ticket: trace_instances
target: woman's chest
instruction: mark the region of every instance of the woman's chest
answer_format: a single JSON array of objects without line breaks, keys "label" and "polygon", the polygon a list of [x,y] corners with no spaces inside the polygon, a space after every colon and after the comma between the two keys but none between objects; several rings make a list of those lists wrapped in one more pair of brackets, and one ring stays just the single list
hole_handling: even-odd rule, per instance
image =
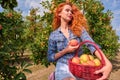
[{"label": "woman's chest", "polygon": [[70,38],[66,38],[64,35],[60,34],[62,35],[57,35],[56,42],[57,50],[60,51],[65,48],[67,48],[65,47],[69,45],[68,44],[71,39],[76,39],[79,43],[81,41],[80,38],[81,37],[77,37],[75,36],[70,34],[69,37]]}]

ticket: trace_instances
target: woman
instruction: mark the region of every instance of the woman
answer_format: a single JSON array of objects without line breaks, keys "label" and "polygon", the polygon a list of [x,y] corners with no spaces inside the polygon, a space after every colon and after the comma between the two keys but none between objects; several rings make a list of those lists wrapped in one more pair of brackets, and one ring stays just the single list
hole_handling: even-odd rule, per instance
[{"label": "woman", "polygon": [[[70,3],[63,3],[59,4],[55,11],[54,16],[53,23],[53,27],[54,31],[50,34],[48,45],[48,60],[51,62],[56,62],[55,76],[55,80],[82,80],[78,78],[72,75],[73,74],[69,71],[68,64],[68,60],[74,56],[74,53],[75,51],[78,47],[78,45],[74,47],[73,47],[69,45],[69,41],[72,39],[76,39],[79,42],[87,40],[93,41],[92,39],[87,32],[88,28],[87,26],[87,22],[85,18],[78,8],[74,5]],[[96,80],[102,80],[107,79],[112,69],[112,64],[110,62],[102,52],[103,57],[104,55],[105,62],[105,66],[101,69],[95,72],[95,74],[101,73],[104,75],[100,78]],[[98,52],[93,46],[89,44],[89,45],[86,46],[90,49],[91,53],[95,54],[98,58],[101,58]],[[82,53],[82,49],[80,49],[79,54],[80,56]]]}]

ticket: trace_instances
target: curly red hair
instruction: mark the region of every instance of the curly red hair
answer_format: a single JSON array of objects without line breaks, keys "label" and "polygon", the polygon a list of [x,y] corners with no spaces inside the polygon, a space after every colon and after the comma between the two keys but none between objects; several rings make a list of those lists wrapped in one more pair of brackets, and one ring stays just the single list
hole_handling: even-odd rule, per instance
[{"label": "curly red hair", "polygon": [[85,17],[81,11],[80,12],[79,8],[76,8],[78,7],[73,4],[69,3],[65,2],[67,3],[62,3],[58,5],[59,6],[55,9],[54,14],[54,16],[52,24],[53,29],[55,30],[60,27],[61,20],[60,19],[59,14],[62,10],[65,4],[66,5],[70,5],[72,8],[73,14],[73,18],[71,22],[70,23],[71,26],[70,27],[71,31],[77,36],[80,36],[83,28],[86,28],[84,29],[88,30],[87,23],[87,21]]}]

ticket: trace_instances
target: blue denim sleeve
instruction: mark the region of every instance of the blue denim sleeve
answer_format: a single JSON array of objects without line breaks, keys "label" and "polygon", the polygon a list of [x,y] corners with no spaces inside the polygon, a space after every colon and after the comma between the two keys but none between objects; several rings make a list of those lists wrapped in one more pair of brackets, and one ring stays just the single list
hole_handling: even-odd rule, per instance
[{"label": "blue denim sleeve", "polygon": [[[82,41],[88,40],[94,42],[92,38],[90,36],[85,29],[82,31],[81,37]],[[93,54],[96,49],[92,44],[86,43],[85,44],[88,48],[92,54]]]},{"label": "blue denim sleeve", "polygon": [[48,48],[47,57],[49,62],[54,62],[55,61],[54,57],[57,49],[56,48],[56,43],[54,39],[53,41],[54,37],[52,34],[51,34],[48,41]]}]

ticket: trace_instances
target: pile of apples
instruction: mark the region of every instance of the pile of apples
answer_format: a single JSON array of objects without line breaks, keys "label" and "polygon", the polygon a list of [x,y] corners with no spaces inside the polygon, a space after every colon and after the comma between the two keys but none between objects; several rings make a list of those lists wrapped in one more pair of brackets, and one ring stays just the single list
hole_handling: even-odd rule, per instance
[{"label": "pile of apples", "polygon": [[94,66],[100,66],[101,65],[101,61],[97,58],[92,55],[88,54],[83,54],[79,57],[73,57],[72,60],[73,63],[85,65]]}]

